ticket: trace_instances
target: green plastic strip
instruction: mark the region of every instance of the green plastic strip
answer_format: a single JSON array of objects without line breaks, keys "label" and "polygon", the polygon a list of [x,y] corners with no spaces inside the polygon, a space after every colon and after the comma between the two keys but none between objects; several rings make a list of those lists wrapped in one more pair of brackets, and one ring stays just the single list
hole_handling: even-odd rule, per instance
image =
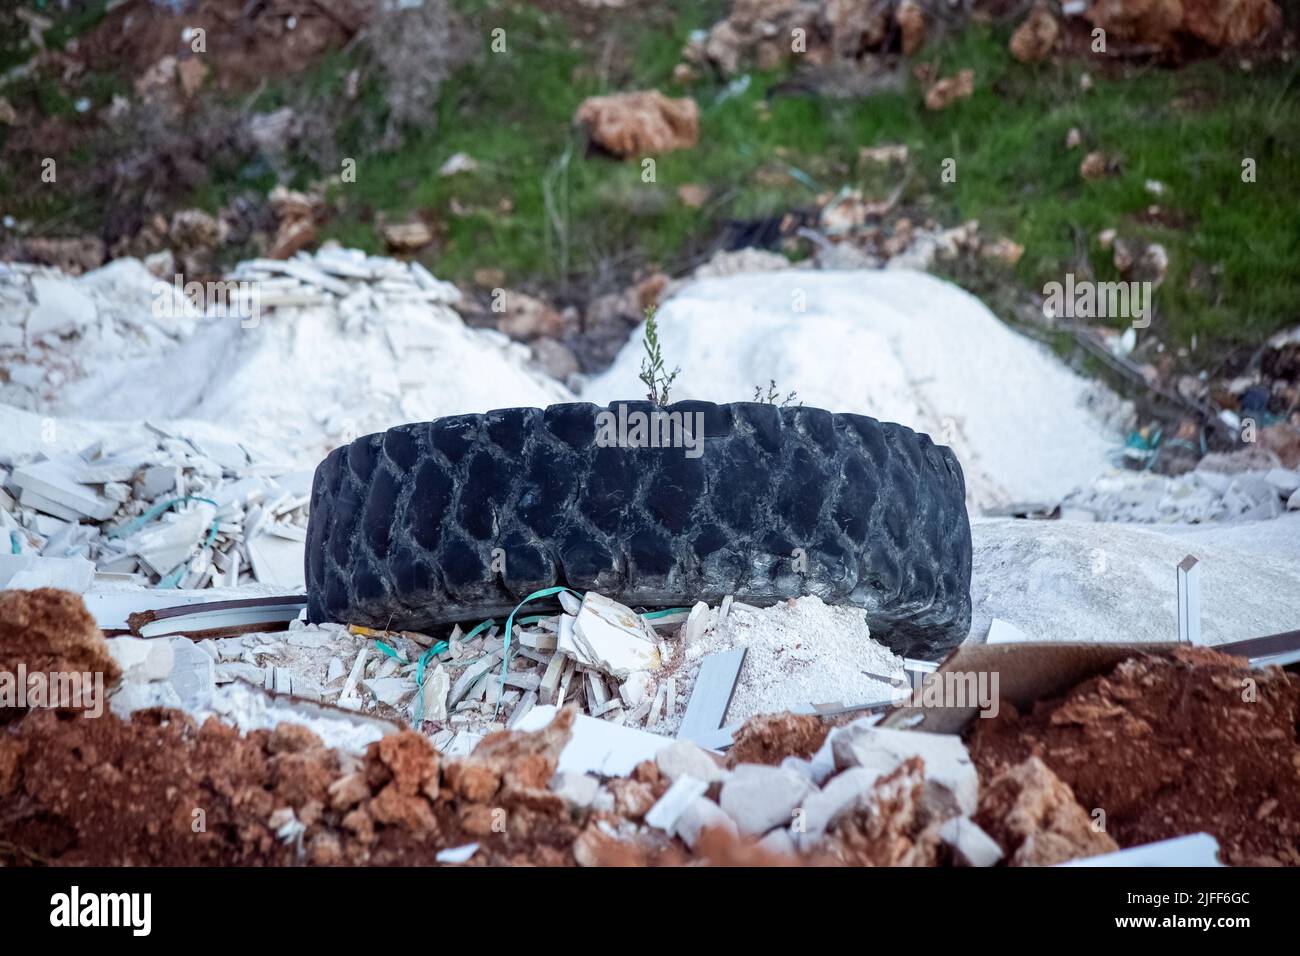
[{"label": "green plastic strip", "polygon": [[691,609],[684,607],[679,608],[670,608],[652,612],[643,613],[641,616],[644,620],[650,621],[675,614],[680,613],[689,613]]},{"label": "green plastic strip", "polygon": [[[129,535],[173,506],[192,501],[198,501],[212,505],[217,512],[221,510],[217,502],[209,498],[197,496],[187,496],[171,499],[153,506],[142,515],[123,526],[110,532],[108,537],[113,538]],[[183,572],[183,565],[161,579],[156,587],[160,589],[178,588]],[[218,520],[215,514],[203,547],[204,549],[211,547],[217,535]]]},{"label": "green plastic strip", "polygon": [[[449,649],[449,641],[443,640],[435,643],[423,654],[418,658],[416,675],[417,691],[416,705],[413,716],[413,722],[417,727],[422,720],[425,706],[423,687],[425,671],[430,660]],[[465,635],[463,640],[467,641],[472,639],[495,624],[495,619],[489,619],[482,622]]]},{"label": "green plastic strip", "polygon": [[[515,614],[527,603],[563,592],[567,592],[582,600],[584,594],[563,586],[556,586],[535,592],[527,596],[516,606],[507,619],[503,639],[503,658],[497,705],[498,712],[510,661],[511,638],[514,624],[527,625],[549,619],[555,615],[531,615],[515,619]],[[449,648],[449,642],[444,640],[433,645],[418,659],[416,681],[418,690],[413,720],[417,726],[423,719],[424,706],[423,691],[424,674],[429,661]],[[640,616],[645,620],[649,621],[680,613],[689,613],[690,608],[680,607],[647,612]],[[494,618],[482,622],[465,634],[462,640],[468,642],[497,623]],[[380,649],[390,656],[400,660],[398,653],[382,641],[375,640]]]},{"label": "green plastic strip", "polygon": [[494,714],[500,710],[501,697],[504,692],[504,684],[508,669],[510,656],[509,652],[515,614],[526,604],[534,600],[555,595],[562,592],[567,592],[582,600],[582,594],[564,586],[555,586],[534,592],[523,599],[510,614],[505,625],[502,668],[499,685],[498,697]]}]

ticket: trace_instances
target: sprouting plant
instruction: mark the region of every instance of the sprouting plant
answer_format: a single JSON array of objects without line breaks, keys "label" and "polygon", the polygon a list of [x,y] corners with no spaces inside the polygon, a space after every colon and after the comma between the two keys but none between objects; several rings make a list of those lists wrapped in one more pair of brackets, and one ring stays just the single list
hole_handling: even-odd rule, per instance
[{"label": "sprouting plant", "polygon": [[648,389],[648,399],[653,403],[660,405],[669,405],[669,389],[681,370],[678,366],[670,373],[665,372],[655,315],[656,309],[652,306],[645,309],[646,324],[643,340],[643,344],[646,354],[642,361],[640,379]]},{"label": "sprouting plant", "polygon": [[[754,401],[759,403],[777,405],[780,394],[773,379],[771,379],[765,395],[762,386],[755,386],[755,392]],[[781,407],[787,407],[795,403],[797,396],[797,390],[791,390],[779,403]],[[802,406],[801,400],[798,404]]]}]

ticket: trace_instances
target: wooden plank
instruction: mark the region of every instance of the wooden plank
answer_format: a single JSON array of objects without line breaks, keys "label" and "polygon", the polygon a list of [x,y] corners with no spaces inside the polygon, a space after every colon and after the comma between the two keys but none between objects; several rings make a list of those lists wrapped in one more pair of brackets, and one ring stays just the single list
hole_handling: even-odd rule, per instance
[{"label": "wooden plank", "polygon": [[694,740],[714,734],[720,727],[728,709],[745,656],[746,648],[741,647],[706,656],[702,661],[677,736],[684,739]]}]

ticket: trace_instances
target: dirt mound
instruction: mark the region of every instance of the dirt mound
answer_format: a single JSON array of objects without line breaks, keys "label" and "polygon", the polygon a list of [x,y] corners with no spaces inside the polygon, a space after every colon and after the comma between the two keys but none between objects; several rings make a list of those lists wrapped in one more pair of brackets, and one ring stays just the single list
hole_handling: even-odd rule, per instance
[{"label": "dirt mound", "polygon": [[1296,729],[1300,708],[1300,682],[1279,669],[1251,670],[1240,660],[1205,649],[1183,649],[1171,657],[1139,656],[1118,665],[1111,673],[1080,684],[1062,699],[1039,703],[1023,716],[1007,705],[996,719],[978,721],[969,745],[983,779],[996,781],[1001,771],[1036,756],[1074,791],[1082,807],[1104,812],[1104,829],[1121,846],[1132,846],[1204,830],[1220,840],[1224,861],[1238,865],[1300,864],[1300,753]]},{"label": "dirt mound", "polygon": [[520,783],[547,780],[554,769],[553,729],[537,735],[500,734],[488,759],[452,761],[443,767],[428,740],[409,731],[373,743],[362,761],[325,748],[314,734],[293,724],[245,735],[213,718],[200,726],[182,713],[160,710],[136,714],[129,723],[107,714],[101,719],[60,720],[52,712],[35,712],[0,733],[0,862],[82,865],[148,865],[433,864],[440,849],[480,842],[473,863],[573,865],[573,845],[582,829],[558,794]]},{"label": "dirt mound", "polygon": [[52,588],[42,588],[33,590],[0,590],[0,671],[14,673],[22,663],[28,672],[78,672],[103,673],[106,686],[114,683],[120,675],[120,669],[110,655],[102,634],[79,595]]},{"label": "dirt mound", "polygon": [[103,70],[124,67],[133,72],[143,71],[166,57],[186,58],[201,57],[201,63],[211,66],[216,82],[223,88],[248,89],[265,77],[297,73],[312,65],[323,52],[343,47],[360,29],[370,8],[370,0],[341,0],[327,4],[300,3],[293,0],[273,0],[251,5],[242,0],[200,0],[190,8],[174,12],[149,0],[128,0],[105,16],[78,44],[78,57],[92,69]]}]

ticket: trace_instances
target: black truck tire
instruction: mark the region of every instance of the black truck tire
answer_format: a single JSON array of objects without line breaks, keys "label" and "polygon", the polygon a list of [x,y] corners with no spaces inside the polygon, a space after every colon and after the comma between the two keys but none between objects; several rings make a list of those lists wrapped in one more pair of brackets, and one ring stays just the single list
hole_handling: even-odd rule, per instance
[{"label": "black truck tire", "polygon": [[[952,451],[903,426],[860,415],[756,403],[679,402],[665,407],[631,401],[604,408],[585,403],[506,409],[399,426],[334,450],[316,469],[305,550],[309,619],[422,631],[434,625],[503,616],[531,592],[561,583],[578,591],[595,590],[633,608],[717,603],[727,595],[760,606],[805,594],[863,609],[874,636],[900,654],[936,658],[963,640],[969,631],[972,547],[962,471]],[[620,412],[627,421],[678,421],[704,424],[702,446],[696,429],[685,434],[686,447],[650,447],[648,435],[610,430]]]}]

